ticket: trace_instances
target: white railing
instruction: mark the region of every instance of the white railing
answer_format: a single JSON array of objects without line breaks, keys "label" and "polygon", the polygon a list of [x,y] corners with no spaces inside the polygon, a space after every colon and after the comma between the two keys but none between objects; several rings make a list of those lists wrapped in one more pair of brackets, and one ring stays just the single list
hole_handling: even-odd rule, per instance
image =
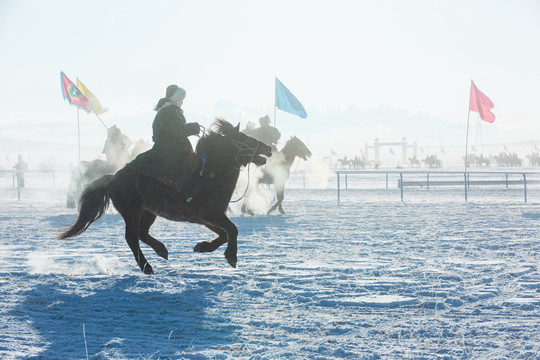
[{"label": "white railing", "polygon": [[[50,178],[52,188],[56,188],[57,179],[59,175],[64,178],[68,177],[69,172],[66,170],[28,170],[20,171],[13,169],[9,170],[0,170],[0,177],[4,177],[11,178],[11,186],[17,189],[17,197],[19,201],[21,198],[21,188],[25,187],[25,183],[28,176],[26,175],[43,175]],[[40,181],[44,181],[41,178]]]},{"label": "white railing", "polygon": [[[540,183],[540,171],[520,171],[516,170],[510,171],[501,170],[495,171],[472,171],[442,170],[336,170],[337,180],[337,197],[338,205],[341,205],[341,177],[344,176],[345,186],[346,190],[348,187],[348,175],[361,175],[384,174],[386,178],[386,188],[388,190],[389,174],[399,175],[398,184],[402,202],[404,198],[404,188],[408,186],[424,186],[428,189],[432,186],[463,186],[465,202],[468,200],[468,189],[473,185],[504,185],[508,188],[511,184],[523,185],[524,201],[527,202],[527,184]],[[433,177],[438,177],[442,175],[452,175],[461,179],[453,179],[433,180]],[[527,179],[527,175],[534,175],[537,179]],[[510,177],[518,177],[518,179],[511,179]],[[501,180],[501,176],[504,176],[504,180]],[[421,179],[417,177],[423,175]],[[414,176],[414,180],[410,179]]]}]

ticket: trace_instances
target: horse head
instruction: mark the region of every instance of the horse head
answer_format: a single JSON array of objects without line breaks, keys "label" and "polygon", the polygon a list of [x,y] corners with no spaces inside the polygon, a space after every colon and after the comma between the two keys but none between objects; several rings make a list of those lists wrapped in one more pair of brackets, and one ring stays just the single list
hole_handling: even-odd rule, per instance
[{"label": "horse head", "polygon": [[299,157],[306,161],[312,154],[308,147],[299,139],[295,136],[292,136],[290,140],[289,139],[285,147],[289,146],[293,154],[294,155]]},{"label": "horse head", "polygon": [[[205,146],[209,139],[216,139],[216,143],[221,143],[220,148],[221,157],[225,151],[235,156],[234,160],[238,167],[245,166],[251,162],[259,166],[266,164],[266,157],[270,157],[272,148],[269,146],[240,131],[240,124],[234,126],[224,119],[218,117],[212,125],[216,130],[211,132],[202,138],[197,145],[197,153],[201,152],[201,149]],[[222,141],[217,140],[218,136]]]}]

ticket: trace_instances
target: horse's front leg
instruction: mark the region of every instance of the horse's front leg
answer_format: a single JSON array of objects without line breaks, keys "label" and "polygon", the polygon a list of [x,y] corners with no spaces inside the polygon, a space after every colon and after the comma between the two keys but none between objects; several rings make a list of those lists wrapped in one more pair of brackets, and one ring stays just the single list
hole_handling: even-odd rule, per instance
[{"label": "horse's front leg", "polygon": [[217,234],[218,234],[218,238],[210,241],[203,241],[197,244],[194,248],[194,252],[213,252],[222,245],[227,242],[227,236],[226,232],[222,229],[211,225],[205,224],[206,227]]},{"label": "horse's front leg", "polygon": [[[217,213],[219,214],[209,215],[204,224],[211,229],[214,228],[219,229],[225,234],[220,236],[212,242],[201,243],[196,246],[194,250],[202,252],[203,248],[208,250],[214,248],[214,250],[221,245],[226,242],[228,243],[227,248],[224,254],[226,259],[232,267],[236,267],[237,259],[237,243],[238,229],[229,219],[224,213]],[[221,232],[217,232],[219,236]],[[207,245],[211,243],[213,245]]]}]

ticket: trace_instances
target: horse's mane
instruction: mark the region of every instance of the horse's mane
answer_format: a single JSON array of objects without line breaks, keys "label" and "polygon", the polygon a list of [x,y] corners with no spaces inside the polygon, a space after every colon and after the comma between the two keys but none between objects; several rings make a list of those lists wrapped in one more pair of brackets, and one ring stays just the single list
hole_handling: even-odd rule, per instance
[{"label": "horse's mane", "polygon": [[224,138],[238,131],[234,126],[224,119],[217,117],[211,125],[211,129],[201,137],[196,146],[196,154],[199,154],[210,146],[219,146]]}]

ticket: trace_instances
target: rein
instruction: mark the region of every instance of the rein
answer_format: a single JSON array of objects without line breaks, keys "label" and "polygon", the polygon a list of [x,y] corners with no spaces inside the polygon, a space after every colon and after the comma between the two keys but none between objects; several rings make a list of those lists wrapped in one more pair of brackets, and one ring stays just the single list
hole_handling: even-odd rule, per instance
[{"label": "rein", "polygon": [[231,203],[235,203],[243,199],[244,197],[247,193],[250,183],[250,164],[248,164],[248,182],[244,192],[238,199],[234,200],[230,200],[229,202]]},{"label": "rein", "polygon": [[235,203],[239,201],[244,198],[247,193],[250,183],[250,166],[251,162],[257,153],[259,146],[258,142],[256,148],[252,148],[248,146],[244,143],[233,139],[229,139],[233,145],[237,146],[238,152],[235,158],[235,161],[238,167],[234,169],[240,170],[242,165],[238,159],[241,154],[247,152],[250,157],[250,160],[247,165],[248,167],[248,182],[246,186],[245,190],[241,197],[235,200],[231,200],[230,203]]}]

